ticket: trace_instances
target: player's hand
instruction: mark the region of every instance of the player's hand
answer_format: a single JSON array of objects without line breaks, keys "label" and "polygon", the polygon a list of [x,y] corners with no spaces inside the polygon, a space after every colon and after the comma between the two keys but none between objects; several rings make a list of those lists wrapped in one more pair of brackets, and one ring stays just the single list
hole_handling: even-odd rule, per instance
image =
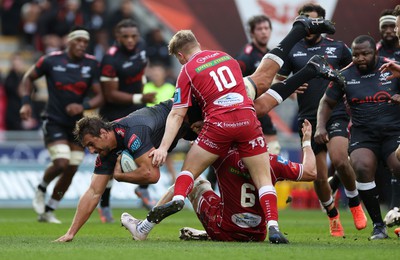
[{"label": "player's hand", "polygon": [[390,61],[382,65],[379,69],[379,70],[381,73],[389,71],[393,74],[389,76],[385,79],[390,80],[396,78],[400,78],[400,65],[398,64],[394,61]]},{"label": "player's hand", "polygon": [[153,157],[152,162],[153,166],[158,167],[162,166],[165,162],[167,157],[167,151],[161,148],[157,148],[159,149],[156,149],[151,152],[150,151],[149,157]]},{"label": "player's hand", "polygon": [[324,144],[329,142],[329,139],[328,134],[326,130],[326,128],[318,127],[317,126],[314,136],[314,141],[319,144]]},{"label": "player's hand", "polygon": [[30,104],[24,104],[20,109],[19,114],[20,112],[20,118],[23,120],[27,120],[31,118],[32,114],[32,108]]},{"label": "player's hand", "polygon": [[310,122],[309,122],[306,118],[302,124],[302,130],[301,128],[303,137],[302,139],[303,143],[305,141],[311,141],[312,130],[312,126]]},{"label": "player's hand", "polygon": [[52,242],[71,242],[73,240],[74,236],[73,235],[69,235],[68,233],[55,240]]},{"label": "player's hand", "polygon": [[154,92],[150,92],[150,93],[143,94],[142,99],[141,98],[142,103],[153,103],[155,102],[156,94],[158,93]]},{"label": "player's hand", "polygon": [[194,123],[191,126],[192,131],[196,133],[197,134],[199,134],[204,124],[204,121],[198,121]]},{"label": "player's hand", "polygon": [[306,91],[308,87],[308,83],[304,83],[299,87],[295,90],[296,95],[297,94],[302,94]]},{"label": "player's hand", "polygon": [[72,104],[67,105],[65,109],[67,113],[69,116],[73,116],[78,115],[83,113],[84,109],[82,105],[83,104],[74,103],[70,103]]},{"label": "player's hand", "polygon": [[390,101],[388,102],[391,103],[400,104],[400,95],[398,94],[396,94],[392,96]]}]

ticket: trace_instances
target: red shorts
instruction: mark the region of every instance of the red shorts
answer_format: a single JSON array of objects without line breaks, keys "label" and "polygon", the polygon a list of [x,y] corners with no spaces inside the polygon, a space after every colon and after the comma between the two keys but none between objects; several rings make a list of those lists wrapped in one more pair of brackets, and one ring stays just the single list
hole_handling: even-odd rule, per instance
[{"label": "red shorts", "polygon": [[214,116],[205,122],[201,132],[196,140],[196,142],[200,147],[209,152],[221,156],[225,156],[232,145],[235,144],[241,157],[248,157],[261,154],[267,152],[267,147],[259,120],[258,120],[254,111],[250,109],[244,109],[240,110],[236,110]]},{"label": "red shorts", "polygon": [[266,237],[266,230],[263,232],[250,232],[243,228],[236,226],[230,230],[225,230],[220,226],[231,226],[231,223],[224,225],[223,221],[230,221],[228,220],[224,220],[223,215],[223,205],[219,196],[215,192],[210,190],[202,194],[202,196],[199,202],[199,206],[196,213],[205,230],[212,240],[219,241],[264,241]]}]

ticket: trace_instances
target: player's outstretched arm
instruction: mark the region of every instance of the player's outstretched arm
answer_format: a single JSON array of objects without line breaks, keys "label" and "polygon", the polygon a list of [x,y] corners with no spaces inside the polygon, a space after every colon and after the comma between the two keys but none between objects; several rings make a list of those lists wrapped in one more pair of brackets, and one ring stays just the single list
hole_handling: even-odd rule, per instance
[{"label": "player's outstretched arm", "polygon": [[68,242],[72,241],[75,235],[86,222],[98,204],[103,193],[109,180],[110,175],[104,175],[94,174],[89,188],[81,198],[77,207],[77,209],[72,223],[66,234],[62,236],[53,242]]},{"label": "player's outstretched arm", "polygon": [[302,131],[303,135],[302,142],[303,158],[302,162],[303,166],[303,175],[301,181],[313,181],[315,180],[317,175],[316,164],[316,158],[311,146],[312,130],[312,126],[310,122],[306,119],[305,119],[302,125]]}]

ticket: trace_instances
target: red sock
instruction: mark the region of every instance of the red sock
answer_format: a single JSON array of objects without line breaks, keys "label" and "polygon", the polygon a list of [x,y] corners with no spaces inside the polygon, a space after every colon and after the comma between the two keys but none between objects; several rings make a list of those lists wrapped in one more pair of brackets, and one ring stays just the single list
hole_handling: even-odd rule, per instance
[{"label": "red sock", "polygon": [[262,207],[265,214],[266,222],[270,221],[271,220],[278,221],[278,217],[277,200],[276,191],[274,187],[269,185],[270,186],[262,186],[259,190],[259,198],[261,206]]},{"label": "red sock", "polygon": [[178,177],[176,178],[174,190],[174,196],[180,195],[186,198],[188,194],[192,191],[194,182],[193,176],[191,172],[187,171],[181,171],[183,172],[179,173]]}]

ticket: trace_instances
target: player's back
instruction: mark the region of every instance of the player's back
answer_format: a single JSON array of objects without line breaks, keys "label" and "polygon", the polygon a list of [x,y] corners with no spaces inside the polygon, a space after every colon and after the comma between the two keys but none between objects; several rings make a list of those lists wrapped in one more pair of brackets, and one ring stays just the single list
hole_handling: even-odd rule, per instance
[{"label": "player's back", "polygon": [[247,96],[243,82],[241,69],[237,61],[227,54],[219,51],[200,51],[191,58],[187,64],[185,64],[178,80],[178,88],[183,84],[191,88],[190,92],[195,96],[197,101],[202,107],[205,117],[222,113],[237,109],[252,108],[252,102]]}]

